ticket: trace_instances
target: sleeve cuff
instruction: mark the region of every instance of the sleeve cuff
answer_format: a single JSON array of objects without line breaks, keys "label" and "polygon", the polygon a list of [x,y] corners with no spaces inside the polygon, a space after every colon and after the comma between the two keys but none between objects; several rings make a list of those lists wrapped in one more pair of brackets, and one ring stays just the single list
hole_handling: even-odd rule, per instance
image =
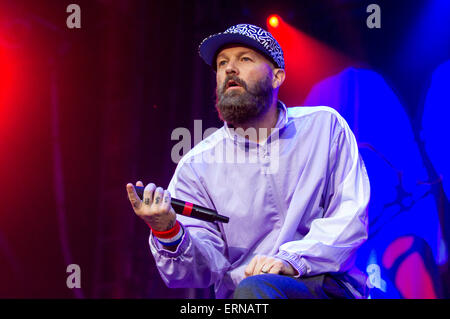
[{"label": "sleeve cuff", "polygon": [[186,229],[180,222],[180,225],[183,229],[183,233],[181,241],[178,245],[175,251],[171,251],[167,249],[156,239],[152,233],[153,232],[150,232],[149,241],[150,246],[159,254],[166,257],[173,258],[177,257],[184,253],[188,247],[190,243],[190,238]]},{"label": "sleeve cuff", "polygon": [[295,254],[289,253],[283,250],[281,250],[274,256],[276,257],[284,260],[288,262],[299,273],[294,277],[298,278],[306,274],[307,268],[305,264],[297,254]]}]

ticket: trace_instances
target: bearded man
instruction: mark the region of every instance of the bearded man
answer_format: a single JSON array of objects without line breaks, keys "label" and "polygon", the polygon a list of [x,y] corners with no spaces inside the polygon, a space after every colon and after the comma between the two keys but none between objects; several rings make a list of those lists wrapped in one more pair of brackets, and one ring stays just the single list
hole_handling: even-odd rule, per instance
[{"label": "bearded man", "polygon": [[[370,195],[369,180],[353,134],[344,119],[334,110],[328,107],[286,107],[278,98],[279,89],[285,79],[285,68],[282,48],[270,33],[254,25],[240,24],[204,39],[199,48],[200,55],[216,73],[216,108],[224,126],[198,144],[181,159],[167,190],[150,183],[145,186],[143,200],[138,197],[132,183],[127,184],[128,196],[136,214],[151,227],[149,245],[162,278],[169,287],[213,287],[217,298],[364,298],[366,277],[354,265],[356,250],[367,238],[367,207]],[[170,202],[170,196],[215,210],[231,219],[227,224],[205,222],[175,214]],[[225,153],[226,161],[205,161],[205,157],[214,158]],[[227,154],[243,154],[247,160],[239,162]],[[250,129],[255,134],[246,134]],[[144,186],[141,181],[136,186]]]}]

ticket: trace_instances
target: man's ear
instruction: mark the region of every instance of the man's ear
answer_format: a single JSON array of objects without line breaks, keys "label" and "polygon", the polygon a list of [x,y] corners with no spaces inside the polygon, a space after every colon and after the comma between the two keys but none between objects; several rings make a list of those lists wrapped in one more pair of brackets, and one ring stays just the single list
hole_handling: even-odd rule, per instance
[{"label": "man's ear", "polygon": [[277,89],[281,86],[285,79],[285,70],[280,68],[274,68],[273,70],[273,74],[272,85],[273,89]]}]

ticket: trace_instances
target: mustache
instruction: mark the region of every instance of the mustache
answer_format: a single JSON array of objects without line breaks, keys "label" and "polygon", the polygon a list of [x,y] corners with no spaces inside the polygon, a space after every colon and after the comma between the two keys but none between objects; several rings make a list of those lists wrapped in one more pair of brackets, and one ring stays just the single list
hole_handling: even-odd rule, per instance
[{"label": "mustache", "polygon": [[231,80],[235,81],[237,83],[242,87],[243,87],[245,91],[249,91],[247,89],[248,87],[246,82],[235,75],[228,75],[225,79],[220,89],[220,93],[222,93],[222,94],[226,91],[227,83]]}]

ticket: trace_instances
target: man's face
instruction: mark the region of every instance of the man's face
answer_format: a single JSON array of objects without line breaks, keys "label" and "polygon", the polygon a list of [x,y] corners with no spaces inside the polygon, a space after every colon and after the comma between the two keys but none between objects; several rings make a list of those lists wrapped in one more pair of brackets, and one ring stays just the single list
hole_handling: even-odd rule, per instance
[{"label": "man's face", "polygon": [[221,50],[218,54],[216,60],[217,71],[216,76],[217,85],[216,92],[216,107],[222,120],[234,125],[244,124],[261,116],[268,110],[272,102],[273,94],[273,88],[272,84],[273,74],[273,65],[264,56],[252,49],[240,46],[230,46]]}]

